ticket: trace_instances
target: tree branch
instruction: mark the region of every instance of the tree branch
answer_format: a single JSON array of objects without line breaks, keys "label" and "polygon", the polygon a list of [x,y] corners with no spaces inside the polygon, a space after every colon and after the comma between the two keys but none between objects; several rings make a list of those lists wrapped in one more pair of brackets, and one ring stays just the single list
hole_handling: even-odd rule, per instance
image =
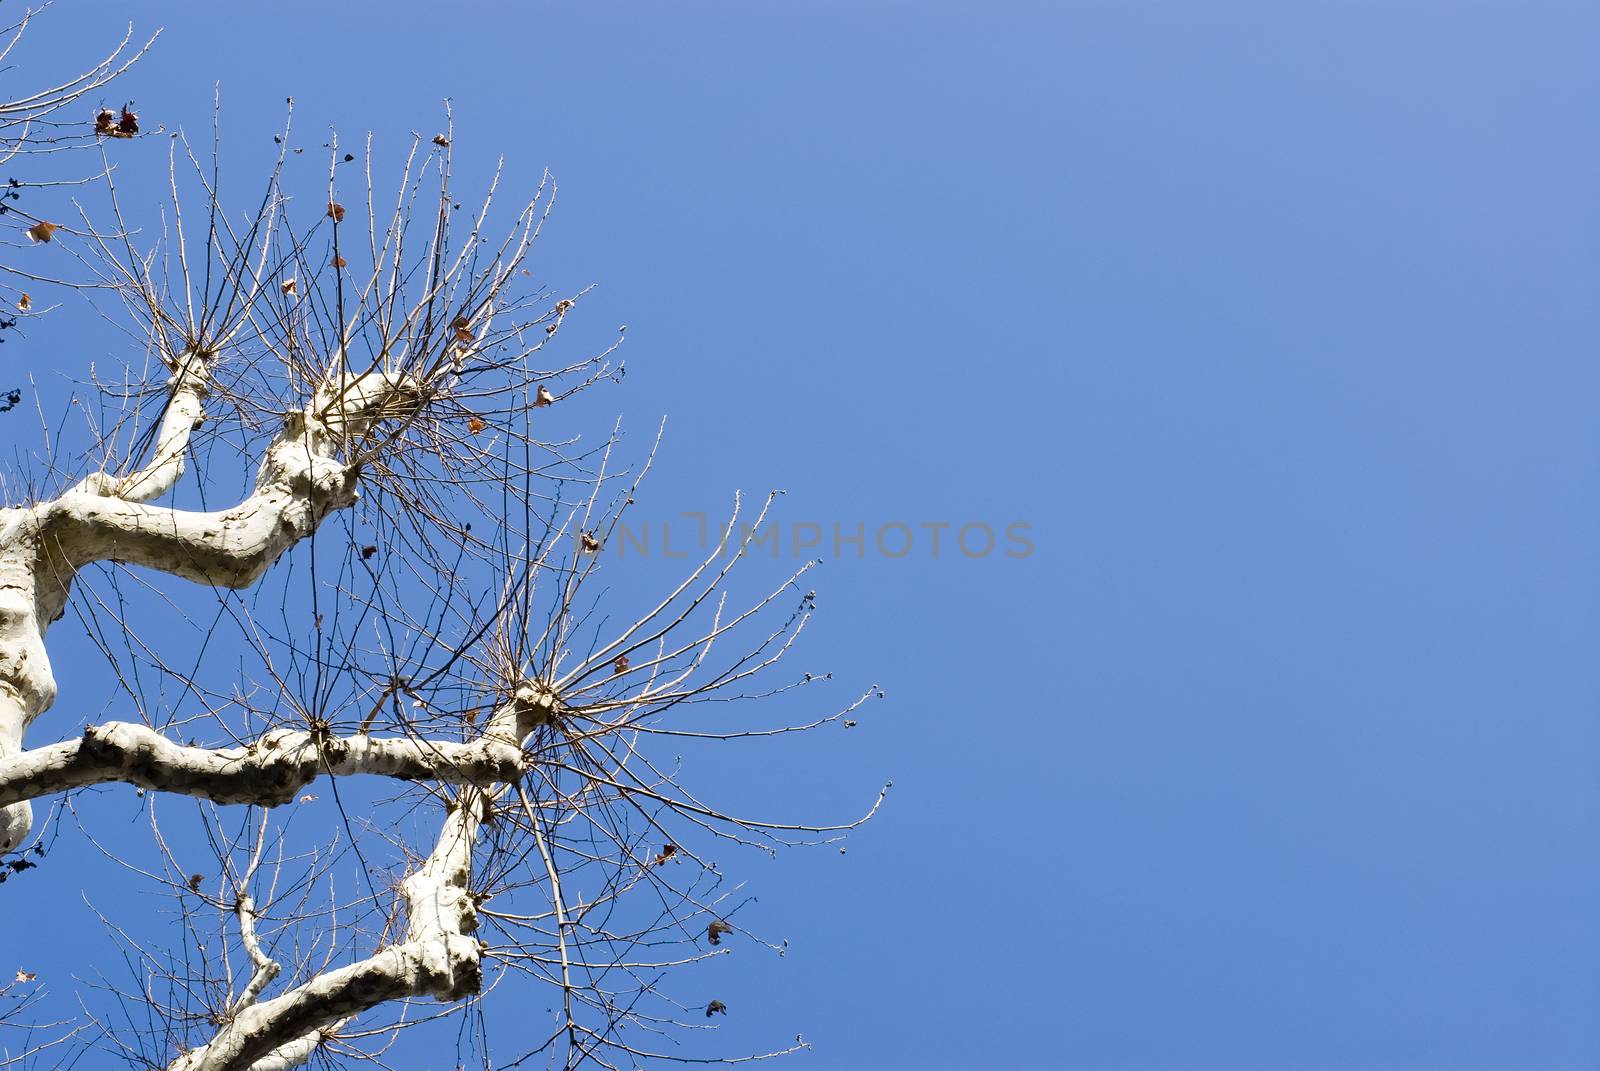
[{"label": "tree branch", "polygon": [[0,764],[0,807],[95,784],[122,782],[150,790],[203,798],[217,803],[273,806],[289,803],[321,774],[338,777],[362,774],[480,786],[517,780],[529,766],[520,742],[537,726],[554,718],[556,706],[550,695],[529,684],[493,718],[484,734],[468,743],[407,737],[373,738],[363,734],[339,736],[317,731],[274,729],[241,748],[211,748],[179,745],[146,726],[119,721],[87,728],[82,737],[22,752]]},{"label": "tree branch", "polygon": [[147,502],[168,492],[183,475],[185,454],[192,432],[204,422],[203,403],[208,392],[210,354],[192,348],[177,359],[175,372],[169,384],[171,396],[163,416],[150,462],[141,470],[117,478],[104,472],[92,474],[72,489],[91,495],[117,498],[131,502]]},{"label": "tree branch", "polygon": [[474,936],[478,916],[470,891],[472,849],[481,823],[481,790],[465,790],[448,814],[436,844],[421,868],[403,881],[400,891],[407,905],[409,920],[405,940],[355,963],[319,974],[279,997],[244,1008],[209,1044],[174,1061],[168,1071],[259,1071],[297,1066],[285,1060],[304,1051],[303,1063],[331,1025],[386,1002],[423,996],[451,1002],[475,994],[481,986],[481,945]]},{"label": "tree branch", "polygon": [[287,413],[283,430],[268,447],[251,497],[225,511],[197,512],[145,505],[140,500],[164,492],[181,472],[181,457],[203,393],[203,380],[180,383],[164,422],[156,457],[149,468],[114,482],[87,481],[39,510],[47,545],[63,555],[68,573],[94,561],[108,560],[140,565],[199,582],[233,588],[249,587],[289,548],[312,533],[328,513],[355,503],[359,470],[338,459],[341,447],[369,434],[379,421],[414,411],[420,392],[412,380],[382,372],[359,375],[335,374],[305,410]]}]

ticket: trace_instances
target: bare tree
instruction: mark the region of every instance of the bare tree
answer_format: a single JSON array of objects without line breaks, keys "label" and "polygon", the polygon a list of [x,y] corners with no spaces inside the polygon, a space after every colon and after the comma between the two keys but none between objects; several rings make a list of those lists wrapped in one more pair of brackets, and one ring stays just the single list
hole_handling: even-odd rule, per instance
[{"label": "bare tree", "polygon": [[[798,724],[754,725],[750,704],[824,679],[775,670],[814,611],[803,568],[750,590],[734,582],[772,498],[750,510],[735,497],[719,539],[659,597],[596,590],[656,445],[625,466],[617,427],[592,445],[545,429],[582,395],[620,374],[620,333],[598,353],[555,356],[587,292],[556,293],[536,283],[529,259],[557,192],[548,176],[509,213],[499,208],[500,172],[466,210],[452,186],[453,130],[416,135],[381,188],[372,142],[301,155],[286,119],[274,162],[242,215],[222,202],[218,156],[171,137],[166,205],[154,223],[125,206],[112,156],[138,131],[110,135],[98,111],[79,119],[101,159],[95,198],[82,197],[28,247],[51,267],[7,268],[82,291],[122,331],[129,359],[116,375],[94,374],[67,417],[83,449],[54,448],[43,476],[13,475],[18,501],[0,513],[0,844],[13,872],[39,864],[48,838],[75,830],[173,899],[169,941],[106,912],[134,973],[113,997],[145,1012],[112,1028],[94,999],[59,1046],[12,1059],[78,1058],[86,1046],[170,1071],[270,1071],[321,1058],[404,1066],[402,1030],[452,1018],[462,1066],[619,1066],[707,1056],[692,1036],[727,1010],[722,1000],[673,991],[674,970],[724,953],[744,936],[736,892],[709,852],[728,843],[763,849],[834,839],[873,813],[834,825],[766,821],[725,809],[686,782],[695,755],[737,739],[771,743],[845,719],[876,691]],[[69,611],[105,656],[121,716],[103,721],[51,712],[58,691],[45,632]],[[151,866],[103,836],[79,802],[101,784],[144,810]],[[101,75],[53,91],[20,122],[52,122]],[[528,986],[552,995],[550,1022],[530,1027]],[[21,975],[0,997],[3,1002],[27,994]],[[71,881],[43,865],[29,880]]]}]

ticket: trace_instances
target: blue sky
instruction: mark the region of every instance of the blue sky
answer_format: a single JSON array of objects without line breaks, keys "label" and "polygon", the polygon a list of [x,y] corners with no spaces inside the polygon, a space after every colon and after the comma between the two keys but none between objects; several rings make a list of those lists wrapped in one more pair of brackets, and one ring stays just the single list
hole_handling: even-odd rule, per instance
[{"label": "blue sky", "polygon": [[[792,943],[783,960],[740,948],[722,975],[728,1049],[765,1049],[804,1032],[812,1068],[1578,1068],[1599,1064],[1600,611],[1597,392],[1600,7],[1557,3],[750,3],[117,5],[63,0],[48,40],[99,43],[131,18],[166,35],[126,86],[146,121],[203,130],[220,80],[227,140],[255,153],[293,94],[308,145],[329,125],[398,145],[454,103],[457,160],[481,174],[498,154],[527,186],[548,166],[561,194],[538,264],[559,285],[599,284],[583,320],[596,341],[627,322],[627,380],[584,401],[596,434],[619,412],[641,436],[667,413],[670,429],[642,517],[720,510],[734,489],[786,488],[780,519],[869,532],[865,555],[826,553],[803,660],[850,692],[876,681],[888,692],[856,729],[702,770],[701,780],[773,813],[845,814],[893,778],[889,807],[848,846],[738,861],[763,929]],[[1029,525],[1031,556],[933,554],[924,523]],[[110,356],[63,328],[0,353],[11,368],[77,375]],[[22,934],[22,955],[85,972],[107,946],[86,925],[82,938]],[[60,866],[5,887],[5,896],[75,905],[75,874]],[[34,742],[70,734],[103,698],[89,687],[34,728]],[[912,553],[890,560],[870,534],[895,522],[915,530]],[[11,420],[0,446],[33,449],[34,426]]]}]

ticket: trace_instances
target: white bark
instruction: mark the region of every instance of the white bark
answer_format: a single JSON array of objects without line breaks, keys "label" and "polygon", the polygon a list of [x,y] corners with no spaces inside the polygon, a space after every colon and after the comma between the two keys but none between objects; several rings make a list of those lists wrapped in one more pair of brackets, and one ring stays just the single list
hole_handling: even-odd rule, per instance
[{"label": "white bark", "polygon": [[179,745],[146,726],[117,722],[87,728],[80,738],[23,751],[23,732],[55,699],[56,687],[43,644],[44,629],[61,615],[76,571],[95,561],[126,562],[229,589],[247,586],[332,511],[354,503],[359,472],[340,453],[371,433],[378,421],[415,410],[420,392],[414,383],[381,373],[330,378],[304,410],[286,414],[284,429],[268,447],[252,495],[231,510],[194,512],[148,505],[178,481],[191,430],[203,419],[207,359],[185,355],[148,465],[120,479],[97,474],[51,502],[0,512],[0,851],[20,846],[31,824],[30,798],[112,780],[229,803],[280,804],[291,800],[316,777],[365,773],[461,785],[428,859],[400,886],[408,917],[404,938],[358,962],[325,971],[274,997],[265,996],[281,972],[255,933],[255,905],[243,891],[236,912],[253,970],[213,1040],[173,1061],[168,1071],[280,1071],[304,1065],[342,1022],[381,1003],[406,999],[459,1000],[478,991],[483,973],[471,883],[472,855],[486,801],[528,769],[522,740],[562,711],[550,689],[531,681],[494,712],[478,738],[469,742],[333,735],[325,730],[272,729],[244,747],[212,748]]},{"label": "white bark", "polygon": [[[27,777],[45,777],[34,758],[19,759],[26,728],[55,701],[56,687],[43,642],[44,631],[62,614],[72,580],[80,568],[95,561],[116,561],[143,566],[202,583],[232,588],[248,587],[290,547],[313,532],[327,514],[355,502],[359,471],[339,458],[340,448],[371,431],[378,420],[411,412],[420,396],[415,383],[386,373],[336,374],[320,389],[307,409],[287,413],[283,429],[268,447],[252,495],[228,511],[197,512],[152,506],[138,500],[161,494],[177,480],[190,431],[201,418],[208,362],[188,353],[183,357],[150,466],[125,478],[93,477],[52,501],[32,507],[0,511],[0,776],[21,762]],[[0,852],[20,847],[31,826],[31,809],[24,799],[0,808]],[[93,766],[82,740],[71,758],[55,752],[38,757],[83,771]],[[115,731],[110,740],[151,754],[158,748]]]},{"label": "white bark", "polygon": [[291,1071],[306,1064],[325,1039],[322,1031],[318,1030],[278,1048],[249,1066],[248,1071]]},{"label": "white bark", "polygon": [[281,965],[265,953],[256,931],[256,908],[252,897],[244,893],[234,908],[240,926],[241,938],[254,967],[250,980],[230,1008],[230,1012],[235,1015],[258,1000],[265,987],[275,980],[281,970]]},{"label": "white bark", "polygon": [[465,788],[447,816],[435,846],[421,868],[403,881],[400,891],[409,911],[405,939],[356,963],[322,972],[280,996],[245,1007],[205,1046],[178,1058],[168,1071],[259,1071],[293,1067],[309,1058],[324,1034],[338,1023],[378,1005],[396,1000],[427,997],[450,1002],[475,994],[480,989],[482,947],[474,935],[479,922],[470,891],[472,850],[481,822],[483,791]]},{"label": "white bark", "polygon": [[[485,801],[493,797],[500,783],[515,779],[519,765],[507,776],[497,770],[476,785],[464,787],[447,815],[434,847],[421,867],[400,884],[408,921],[404,939],[358,962],[318,974],[288,992],[263,1002],[256,999],[270,979],[257,986],[270,963],[242,915],[254,907],[241,900],[241,926],[256,969],[232,1019],[208,1045],[181,1056],[168,1071],[272,1071],[299,1066],[339,1023],[373,1007],[394,1000],[420,998],[454,1001],[477,993],[481,984],[481,945],[475,937],[477,914],[471,892],[472,852],[482,821]],[[560,713],[559,701],[542,685],[529,681],[489,719],[481,738],[463,748],[488,745],[491,750],[513,747],[536,727]]]},{"label": "white bark", "polygon": [[211,355],[191,350],[178,357],[176,370],[168,385],[171,393],[150,461],[142,470],[118,478],[102,472],[93,474],[73,489],[94,495],[118,498],[127,501],[146,502],[159,497],[171,490],[183,474],[188,443],[191,435],[204,421],[203,403],[208,392]]},{"label": "white bark", "polygon": [[422,738],[375,738],[360,734],[344,736],[275,728],[244,747],[210,748],[181,745],[142,725],[114,722],[89,727],[80,738],[25,751],[0,765],[0,807],[92,784],[121,782],[153,790],[208,799],[217,803],[274,806],[290,802],[318,776],[374,775],[461,785],[485,785],[516,780],[526,769],[526,756],[519,743],[537,723],[550,717],[549,706],[522,699],[525,711],[512,722],[468,743]]},{"label": "white bark", "polygon": [[[391,1001],[457,1001],[479,992],[484,978],[473,872],[474,849],[496,801],[531,771],[530,734],[568,714],[551,685],[504,679],[512,660],[492,663],[489,686],[514,689],[475,737],[434,740],[416,736],[336,735],[322,718],[255,720],[243,714],[213,722],[221,747],[186,745],[147,725],[116,721],[86,727],[73,721],[25,747],[25,735],[58,698],[44,634],[64,612],[78,571],[97,561],[127,564],[226,589],[246,589],[334,512],[356,503],[363,461],[397,455],[402,435],[437,453],[444,478],[476,477],[485,449],[452,449],[448,423],[410,419],[538,386],[534,409],[553,400],[526,358],[543,345],[537,316],[491,336],[490,317],[542,224],[537,193],[499,249],[481,246],[479,235],[494,186],[466,243],[449,240],[448,162],[441,169],[439,222],[424,256],[404,255],[417,186],[409,163],[392,225],[382,236],[372,221],[373,272],[364,280],[339,274],[335,303],[302,317],[275,304],[282,268],[297,263],[300,251],[279,210],[287,201],[276,169],[260,211],[249,229],[209,229],[204,287],[191,275],[181,214],[173,227],[185,306],[162,309],[166,288],[128,246],[129,264],[99,243],[117,273],[109,285],[147,305],[153,338],[200,339],[188,351],[172,356],[165,409],[146,456],[89,476],[52,500],[0,512],[0,852],[23,846],[31,830],[30,800],[87,786],[117,782],[229,804],[270,807],[292,802],[321,776],[373,775],[428,783],[407,793],[429,807],[444,801],[435,843],[405,847],[407,861],[425,856],[392,894],[395,910],[376,935],[364,929],[329,954],[339,966],[318,970],[304,941],[304,926],[357,927],[335,897],[336,915],[305,914],[274,881],[255,875],[274,822],[262,817],[255,855],[244,875],[224,865],[246,961],[224,942],[227,988],[203,995],[211,1025],[173,1024],[187,1046],[215,1032],[200,1048],[167,1051],[167,1071],[277,1071],[304,1066],[354,1017]],[[181,483],[195,430],[203,426],[216,363],[213,347],[252,338],[263,362],[282,357],[292,383],[310,386],[265,446],[253,490],[232,508],[194,512],[160,504]],[[315,340],[354,333],[373,345],[374,363],[418,370],[412,375],[369,370]],[[567,369],[604,375],[605,354]],[[562,300],[544,338],[554,333],[572,300]],[[474,376],[497,376],[484,390],[464,387]],[[200,880],[173,889],[192,900]],[[191,298],[203,291],[205,307],[198,320]],[[602,467],[588,510],[609,477]],[[424,476],[419,497],[426,503],[434,483]],[[516,297],[511,310],[531,308],[532,298]],[[394,730],[415,734],[422,721]]]}]

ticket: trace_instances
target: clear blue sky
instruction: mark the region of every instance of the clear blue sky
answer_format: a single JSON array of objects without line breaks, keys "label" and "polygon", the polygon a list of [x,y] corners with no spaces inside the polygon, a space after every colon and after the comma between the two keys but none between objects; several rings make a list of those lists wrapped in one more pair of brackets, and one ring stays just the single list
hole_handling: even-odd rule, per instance
[{"label": "clear blue sky", "polygon": [[[308,145],[330,124],[392,144],[437,127],[441,96],[454,100],[457,158],[481,169],[500,151],[526,184],[548,165],[562,186],[540,268],[562,285],[600,284],[584,312],[597,337],[627,322],[627,381],[587,399],[597,433],[620,411],[638,432],[671,414],[650,516],[720,508],[733,488],[786,487],[785,522],[1031,524],[1031,557],[932,555],[926,528],[906,558],[843,555],[816,578],[823,610],[801,658],[849,691],[876,680],[889,694],[856,729],[797,745],[778,767],[730,764],[700,777],[771,813],[845,814],[893,777],[890,806],[849,848],[740,859],[763,929],[792,943],[783,961],[747,945],[721,967],[729,1050],[768,1048],[802,1032],[817,1048],[793,1065],[806,1068],[1547,1069],[1600,1066],[1600,631],[1597,298],[1600,293],[1600,6],[1575,3],[813,3],[114,4],[69,0],[53,16],[82,44],[113,35],[128,18],[167,33],[127,86],[146,121],[203,130],[220,79],[230,142],[268,141],[289,94]],[[0,353],[9,366],[81,372],[109,352],[15,342]],[[35,728],[35,742],[68,734],[102,697],[88,691]],[[59,867],[2,892],[75,905]],[[0,445],[34,447],[32,424],[11,421]],[[106,955],[88,916],[80,955]]]}]

